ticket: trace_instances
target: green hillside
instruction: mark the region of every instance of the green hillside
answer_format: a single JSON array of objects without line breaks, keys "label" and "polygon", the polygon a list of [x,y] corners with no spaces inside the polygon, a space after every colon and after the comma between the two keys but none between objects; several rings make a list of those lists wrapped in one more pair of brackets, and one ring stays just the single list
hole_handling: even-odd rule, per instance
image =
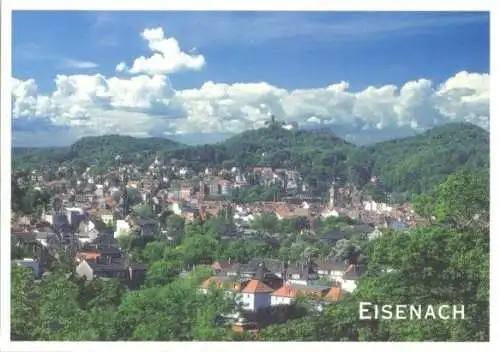
[{"label": "green hillside", "polygon": [[156,154],[168,159],[174,158],[199,171],[207,167],[225,167],[238,166],[244,169],[254,166],[266,166],[276,168],[294,168],[303,175],[305,182],[313,186],[314,194],[323,195],[333,180],[339,184],[346,182],[354,183],[358,188],[373,187],[368,181],[375,175],[382,181],[378,186],[384,192],[405,192],[409,195],[430,192],[449,175],[459,169],[466,168],[470,169],[489,168],[489,133],[473,124],[455,123],[434,128],[420,135],[380,143],[367,147],[357,146],[346,141],[329,131],[286,130],[277,124],[260,129],[247,131],[215,144],[196,146],[187,146],[162,138],[137,138],[114,135],[83,138],[67,148],[54,148],[14,151],[13,160],[15,169],[38,168],[43,166],[67,164],[80,167],[96,163],[104,167],[114,163],[116,155],[120,155],[125,162],[134,161],[146,166]]},{"label": "green hillside", "polygon": [[183,144],[163,138],[136,138],[128,136],[112,135],[84,137],[68,147],[56,148],[13,148],[13,168],[17,170],[20,169],[28,169],[55,166],[70,164],[73,166],[85,167],[89,165],[97,163],[106,165],[112,163],[117,155],[121,156],[123,162],[129,162],[135,160],[143,161],[146,158],[152,158],[158,152],[183,147]]},{"label": "green hillside", "polygon": [[369,148],[374,162],[373,174],[381,177],[383,183],[389,187],[392,191],[401,192],[419,193],[432,191],[436,185],[444,181],[446,177],[458,169],[464,168],[471,169],[489,168],[489,132],[472,124],[460,123],[453,123],[434,128],[420,135],[379,143]]}]

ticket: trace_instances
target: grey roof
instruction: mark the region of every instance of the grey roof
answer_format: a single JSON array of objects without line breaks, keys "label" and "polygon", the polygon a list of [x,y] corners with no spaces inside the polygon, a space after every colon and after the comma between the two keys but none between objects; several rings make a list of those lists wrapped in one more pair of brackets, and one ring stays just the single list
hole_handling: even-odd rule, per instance
[{"label": "grey roof", "polygon": [[121,258],[113,258],[109,263],[105,259],[101,261],[87,260],[87,262],[92,269],[97,272],[110,271],[125,271],[130,269],[139,271],[143,270],[147,270],[147,265],[139,263],[130,263],[126,260]]},{"label": "grey roof", "polygon": [[273,259],[259,258],[253,258],[249,263],[245,264],[242,268],[242,270],[245,270],[249,272],[255,272],[262,262],[264,266],[268,271],[276,273],[282,273],[284,270],[284,264],[282,261]]},{"label": "grey roof", "polygon": [[304,274],[311,273],[313,272],[312,267],[312,265],[305,263],[289,263],[286,267],[286,272],[289,274]]},{"label": "grey roof", "polygon": [[349,280],[355,280],[359,279],[360,275],[364,272],[365,268],[364,266],[351,266],[348,271],[345,272],[343,278]]},{"label": "grey roof", "polygon": [[114,237],[106,235],[102,235],[100,236],[99,236],[91,242],[92,245],[103,246],[110,246],[117,245],[118,243],[116,239]]},{"label": "grey roof", "polygon": [[137,263],[135,264],[129,264],[128,267],[133,270],[147,270],[148,266],[145,264]]},{"label": "grey roof", "polygon": [[315,262],[317,269],[322,271],[327,270],[332,270],[345,271],[348,267],[348,266],[345,262],[337,260],[331,259],[320,259],[315,261]]},{"label": "grey roof", "polygon": [[306,285],[294,284],[290,284],[291,287],[294,288],[298,289],[303,290],[320,291],[327,290],[331,289],[331,286],[319,285]]},{"label": "grey roof", "polygon": [[89,260],[87,262],[94,272],[115,271],[124,271],[127,269],[120,263],[116,263],[104,264],[98,263],[94,261]]},{"label": "grey roof", "polygon": [[57,228],[60,228],[64,226],[69,226],[69,222],[67,217],[66,214],[62,213],[55,213],[53,217],[53,226]]},{"label": "grey roof", "polygon": [[32,242],[36,241],[37,237],[37,233],[35,232],[12,232],[11,234],[11,238],[12,242]]},{"label": "grey roof", "polygon": [[217,272],[221,272],[225,273],[230,272],[234,272],[239,273],[241,266],[241,264],[237,262],[221,261],[216,261],[212,266],[213,269]]},{"label": "grey roof", "polygon": [[114,247],[110,246],[112,247],[103,247],[97,248],[102,256],[108,256],[115,255],[117,256],[122,254],[121,250],[118,248]]}]

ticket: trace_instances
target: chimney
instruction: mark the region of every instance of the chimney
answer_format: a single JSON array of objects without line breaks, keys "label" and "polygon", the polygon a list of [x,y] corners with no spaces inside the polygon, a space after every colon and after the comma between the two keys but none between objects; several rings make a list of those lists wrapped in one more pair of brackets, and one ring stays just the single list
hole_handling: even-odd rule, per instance
[{"label": "chimney", "polygon": [[111,264],[111,258],[112,260],[111,256],[108,256],[108,264]]}]

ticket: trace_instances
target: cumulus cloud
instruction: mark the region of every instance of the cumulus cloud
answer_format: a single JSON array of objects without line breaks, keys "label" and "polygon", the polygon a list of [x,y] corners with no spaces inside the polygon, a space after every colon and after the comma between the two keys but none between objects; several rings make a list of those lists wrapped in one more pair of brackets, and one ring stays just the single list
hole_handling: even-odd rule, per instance
[{"label": "cumulus cloud", "polygon": [[123,133],[132,134],[143,132],[150,134],[208,132],[239,132],[246,129],[263,126],[271,113],[288,122],[345,125],[362,125],[364,130],[380,130],[396,127],[411,130],[427,128],[447,122],[467,121],[489,129],[489,74],[461,72],[435,87],[430,80],[422,79],[408,82],[399,88],[393,85],[370,87],[358,92],[349,92],[349,84],[344,82],[317,89],[286,90],[264,82],[227,84],[207,82],[197,89],[174,90],[164,75],[139,75],[125,78],[107,77],[100,75],[60,75],[55,78],[55,90],[49,95],[40,94],[35,81],[31,79],[24,81],[13,79],[12,89],[13,101],[13,117],[17,119],[39,117],[49,118],[54,125],[78,127],[83,133]]},{"label": "cumulus cloud", "polygon": [[141,33],[142,38],[148,42],[148,47],[154,54],[148,58],[143,56],[136,58],[131,68],[128,68],[125,62],[120,62],[116,67],[116,71],[121,72],[125,71],[134,74],[146,74],[150,75],[169,74],[184,70],[200,70],[205,66],[206,62],[203,55],[183,52],[180,47],[178,41],[174,38],[165,38],[164,33],[162,28],[156,28],[152,29],[146,29]]},{"label": "cumulus cloud", "polygon": [[84,69],[90,69],[97,68],[100,66],[96,63],[88,61],[83,61],[70,59],[66,59],[62,61],[62,65],[65,67],[69,68]]},{"label": "cumulus cloud", "polygon": [[[40,92],[34,79],[21,80],[13,78],[11,84],[13,103],[13,118],[19,120],[43,120],[44,127],[48,124],[71,131],[71,135],[92,135],[114,133],[133,135],[165,136],[177,134],[208,133],[237,133],[246,129],[262,127],[272,114],[289,123],[295,122],[301,125],[321,124],[333,126],[349,135],[356,131],[375,132],[382,135],[389,131],[418,131],[448,122],[467,121],[489,129],[489,74],[460,72],[443,82],[433,82],[424,78],[409,81],[399,87],[395,85],[371,86],[359,91],[352,91],[348,82],[342,81],[318,88],[290,90],[274,86],[265,82],[257,82],[226,84],[209,81],[197,88],[177,90],[172,87],[167,75],[185,69],[200,69],[206,64],[203,55],[187,54],[181,51],[175,38],[165,39],[162,28],[144,30],[141,36],[148,41],[150,49],[156,52],[151,58],[137,58],[130,69],[123,61],[116,66],[117,72],[126,72],[130,75],[106,76],[99,74],[57,75],[54,80],[54,88],[50,93]],[[29,125],[18,121],[15,126],[24,126],[23,134]]]}]

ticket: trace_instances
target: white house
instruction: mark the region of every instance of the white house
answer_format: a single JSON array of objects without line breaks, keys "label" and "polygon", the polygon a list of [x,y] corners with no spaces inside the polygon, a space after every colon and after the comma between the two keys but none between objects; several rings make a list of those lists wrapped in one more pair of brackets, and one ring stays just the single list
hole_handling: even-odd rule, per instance
[{"label": "white house", "polygon": [[181,205],[177,202],[173,202],[171,206],[171,209],[173,213],[180,216],[182,213],[182,209]]},{"label": "white house", "polygon": [[241,300],[243,305],[243,309],[251,311],[255,311],[259,309],[268,307],[270,304],[271,294],[274,290],[265,284],[261,281],[253,279],[249,281],[241,291]]},{"label": "white house", "polygon": [[358,282],[361,272],[361,268],[354,265],[349,265],[349,266],[345,271],[341,280],[337,281],[341,283],[342,289],[343,290],[348,292],[352,292],[356,289],[357,285],[357,280]]},{"label": "white house", "polygon": [[349,278],[344,278],[342,281],[341,286],[343,290],[351,293],[356,289],[357,285],[357,279]]},{"label": "white house", "polygon": [[114,217],[113,213],[109,212],[101,212],[100,215],[101,220],[106,224],[109,225],[113,224],[114,218]]},{"label": "white house", "polygon": [[[235,297],[242,305],[242,309],[250,311],[255,311],[259,309],[269,307],[271,298],[270,294],[275,291],[260,280],[253,279],[243,284],[236,282],[230,282],[226,280],[229,277],[212,277],[204,282],[200,288],[200,292],[207,294],[209,289],[213,283],[218,288],[223,288],[226,295]],[[223,283],[227,281],[225,286]]]},{"label": "white house", "polygon": [[385,203],[378,203],[374,201],[364,201],[363,204],[364,210],[371,212],[377,212],[379,213],[384,212],[388,212],[392,211],[393,207],[390,206]]},{"label": "white house", "polygon": [[271,300],[270,302],[272,306],[281,305],[291,305],[295,299],[296,294],[296,290],[294,289],[289,285],[284,285],[284,286],[271,294]]},{"label": "white house", "polygon": [[82,208],[74,207],[70,207],[66,208],[66,215],[70,224],[72,224],[72,225],[79,220],[84,218],[85,216],[85,214]]},{"label": "white house", "polygon": [[127,221],[123,220],[117,220],[116,223],[116,230],[114,234],[114,236],[115,238],[128,235],[131,229],[129,224]]}]

